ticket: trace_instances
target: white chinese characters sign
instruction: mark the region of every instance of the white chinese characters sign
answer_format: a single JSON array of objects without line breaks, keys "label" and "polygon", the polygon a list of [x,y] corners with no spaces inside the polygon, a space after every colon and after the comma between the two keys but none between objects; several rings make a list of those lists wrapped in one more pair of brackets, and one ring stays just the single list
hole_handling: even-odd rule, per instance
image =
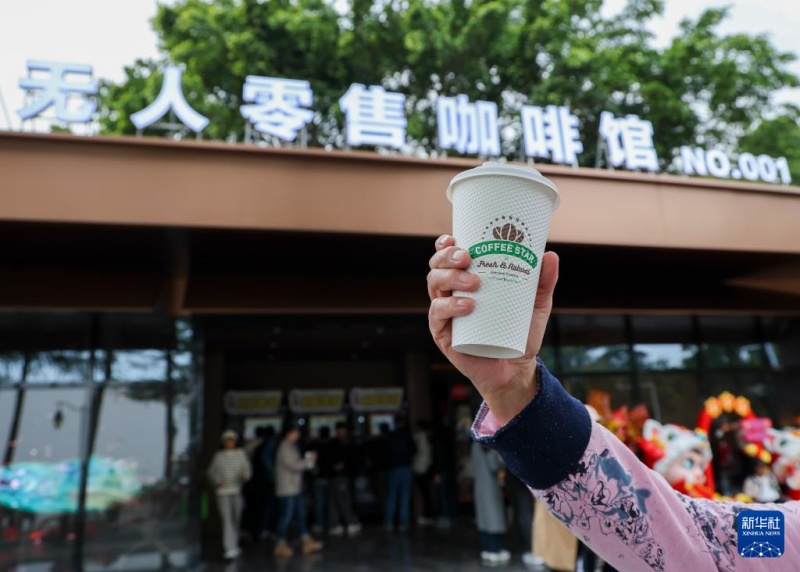
[{"label": "white chinese characters sign", "polygon": [[[66,123],[90,123],[96,114],[98,87],[91,65],[49,61],[29,60],[27,64],[28,75],[19,80],[19,85],[26,93],[26,104],[16,112],[23,121],[31,120],[53,109],[46,117]],[[239,112],[254,130],[281,141],[293,142],[318,118],[311,83],[303,79],[249,75],[243,85]],[[344,140],[349,147],[370,146],[406,151],[412,148],[407,143],[406,94],[386,90],[383,86],[352,83],[338,101],[344,117]],[[500,157],[503,152],[498,104],[489,100],[471,101],[465,93],[435,98],[436,127],[439,149],[465,155]],[[584,147],[580,132],[580,120],[567,105],[523,105],[519,109],[522,153],[530,160],[544,159],[556,164],[577,166]],[[632,114],[619,117],[608,111],[602,111],[599,123],[600,156],[605,158],[607,167],[641,171],[658,172],[664,164],[657,155],[652,122]],[[684,146],[680,148],[676,166],[683,174],[791,184],[791,175],[786,158],[742,153],[735,158],[721,151]],[[181,66],[170,65],[165,68],[160,93],[145,107],[129,117],[139,131],[155,125],[170,112],[190,130],[200,134],[211,122],[189,104],[183,91]]]}]

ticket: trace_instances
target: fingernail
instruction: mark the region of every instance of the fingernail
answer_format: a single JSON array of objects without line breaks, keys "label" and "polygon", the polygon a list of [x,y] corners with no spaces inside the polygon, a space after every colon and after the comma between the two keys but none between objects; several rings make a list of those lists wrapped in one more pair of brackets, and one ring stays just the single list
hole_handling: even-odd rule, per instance
[{"label": "fingernail", "polygon": [[440,246],[446,241],[447,237],[447,235],[442,235],[437,239],[436,244]]},{"label": "fingernail", "polygon": [[461,299],[456,300],[456,306],[460,308],[464,308],[468,306],[469,302],[469,300],[465,298],[461,298]]},{"label": "fingernail", "polygon": [[464,259],[465,253],[465,251],[461,250],[457,250],[453,253],[452,257],[452,261],[459,262]]}]

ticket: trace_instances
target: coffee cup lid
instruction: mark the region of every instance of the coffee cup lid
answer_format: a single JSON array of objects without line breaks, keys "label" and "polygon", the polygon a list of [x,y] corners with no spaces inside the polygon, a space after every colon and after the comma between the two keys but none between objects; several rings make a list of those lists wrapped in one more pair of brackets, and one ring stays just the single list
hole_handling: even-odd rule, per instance
[{"label": "coffee cup lid", "polygon": [[455,184],[469,178],[484,176],[506,176],[526,179],[537,183],[552,192],[555,204],[555,208],[558,208],[560,201],[559,193],[554,183],[545,177],[537,170],[531,167],[525,167],[502,164],[494,162],[485,162],[480,166],[457,174],[451,181],[447,189],[446,194],[447,198],[452,202],[452,194]]}]

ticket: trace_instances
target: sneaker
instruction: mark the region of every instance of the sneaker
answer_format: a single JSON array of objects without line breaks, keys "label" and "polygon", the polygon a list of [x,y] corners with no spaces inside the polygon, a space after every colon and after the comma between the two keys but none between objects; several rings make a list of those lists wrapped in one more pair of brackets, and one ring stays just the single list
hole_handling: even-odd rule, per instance
[{"label": "sneaker", "polygon": [[417,519],[417,524],[421,527],[425,527],[430,526],[434,524],[434,520],[430,518],[420,517],[418,518]]},{"label": "sneaker", "polygon": [[362,525],[358,523],[355,523],[348,526],[347,527],[347,534],[350,536],[356,535],[360,533],[362,529]]},{"label": "sneaker", "polygon": [[320,551],[323,547],[323,543],[317,541],[309,536],[307,536],[302,539],[302,550],[304,554],[308,554]]},{"label": "sneaker", "polygon": [[497,564],[501,562],[500,553],[484,551],[480,555],[481,559],[484,563],[491,564]]},{"label": "sneaker", "polygon": [[530,552],[526,552],[522,554],[522,561],[526,566],[533,567],[544,567],[545,563],[544,559]]},{"label": "sneaker", "polygon": [[328,530],[328,534],[331,536],[339,537],[343,535],[344,533],[344,529],[341,525],[335,527]]},{"label": "sneaker", "polygon": [[503,563],[508,562],[511,560],[511,553],[507,550],[501,550],[500,552],[496,553],[498,555],[499,561]]},{"label": "sneaker", "polygon": [[294,552],[285,540],[280,540],[282,541],[277,542],[273,552],[275,557],[285,557],[287,558],[292,556]]},{"label": "sneaker", "polygon": [[224,558],[227,560],[231,560],[235,559],[240,555],[240,551],[237,549],[231,549],[224,552]]}]

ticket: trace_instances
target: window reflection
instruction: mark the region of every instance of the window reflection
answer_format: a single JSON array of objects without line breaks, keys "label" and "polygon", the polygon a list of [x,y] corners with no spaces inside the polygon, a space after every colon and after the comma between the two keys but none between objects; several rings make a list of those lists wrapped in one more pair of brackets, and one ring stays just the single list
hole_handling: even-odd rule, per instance
[{"label": "window reflection", "polygon": [[[0,469],[0,529],[4,531],[0,538],[0,553],[13,553],[21,561],[40,559],[43,552],[68,561],[69,543],[74,533],[74,516],[77,509],[77,494],[80,475],[80,438],[82,408],[86,393],[82,388],[30,389],[0,390],[0,411],[9,413],[0,417],[8,436],[5,442],[8,464]],[[63,411],[60,425],[53,422],[55,411]],[[15,421],[19,425],[16,440],[11,434]],[[64,410],[65,402],[76,411]],[[21,399],[21,407],[17,410],[16,401]],[[14,418],[14,411],[19,411],[19,419]]]},{"label": "window reflection", "polygon": [[[132,496],[128,499],[95,511],[91,520],[101,523],[87,539],[87,557],[90,561],[115,562],[123,547],[129,547],[146,560],[155,556],[159,569],[162,556],[174,566],[186,559],[185,506],[188,490],[186,455],[188,456],[189,426],[188,404],[182,394],[175,397],[176,405],[165,399],[166,384],[139,384],[125,387],[107,387],[104,392],[94,454],[110,466],[123,467],[130,472]],[[167,425],[169,415],[173,419],[174,438],[169,439]]]},{"label": "window reflection", "polygon": [[755,320],[751,317],[727,316],[701,316],[699,321],[703,343],[701,347],[705,367],[710,369],[719,368],[733,368],[740,367],[751,368],[765,365],[762,345],[756,342]]},{"label": "window reflection", "polygon": [[739,368],[743,367],[752,368],[762,367],[764,365],[764,354],[760,344],[748,344],[744,345],[732,344],[702,344],[701,348],[705,367],[710,369],[725,368]]},{"label": "window reflection", "polygon": [[[8,464],[0,469],[0,569],[38,566],[50,570],[70,570],[75,547],[75,526],[83,449],[88,441],[82,436],[90,432],[94,435],[87,485],[84,560],[87,569],[143,570],[190,566],[189,548],[198,542],[188,521],[191,460],[190,449],[196,390],[193,381],[193,329],[186,319],[177,326],[173,320],[157,315],[50,316],[45,314],[0,313],[0,337],[9,349],[0,355],[0,446]],[[96,427],[90,427],[89,395],[95,395]],[[89,339],[97,342],[93,354]]]},{"label": "window reflection", "polygon": [[630,370],[631,364],[630,353],[627,345],[621,345],[597,346],[564,346],[561,350],[562,362],[564,371],[585,372]]},{"label": "window reflection", "polygon": [[172,362],[171,379],[176,381],[187,380],[191,379],[192,373],[192,354],[188,351],[183,351],[181,352],[172,352],[171,355]]},{"label": "window reflection", "polygon": [[690,316],[662,316],[640,315],[631,317],[634,342],[634,351],[639,368],[644,370],[661,371],[679,369],[693,369],[698,367],[698,359],[699,349],[695,339],[695,330]]},{"label": "window reflection", "polygon": [[662,422],[694,427],[705,396],[700,395],[699,386],[696,373],[690,372],[672,372],[668,373],[645,373],[640,378],[640,384],[642,400],[647,405],[651,416]]},{"label": "window reflection", "polygon": [[113,360],[111,370],[111,379],[115,381],[165,381],[167,376],[167,353],[162,350],[145,349],[143,350],[118,350],[113,352]]},{"label": "window reflection", "polygon": [[565,315],[558,318],[561,346],[562,367],[565,372],[591,372],[629,370],[631,366],[630,352],[626,341],[624,316],[618,316],[596,315],[598,316]]},{"label": "window reflection", "polygon": [[77,383],[86,381],[89,377],[91,352],[87,350],[57,350],[51,351],[36,352],[29,355],[29,360],[26,381],[33,383]]},{"label": "window reflection", "polygon": [[18,383],[22,380],[25,360],[24,355],[20,352],[0,353],[0,384],[11,384]]},{"label": "window reflection", "polygon": [[638,364],[642,369],[659,371],[677,369],[687,369],[696,367],[698,348],[696,345],[673,344],[663,343],[661,344],[634,344],[634,351]]}]

